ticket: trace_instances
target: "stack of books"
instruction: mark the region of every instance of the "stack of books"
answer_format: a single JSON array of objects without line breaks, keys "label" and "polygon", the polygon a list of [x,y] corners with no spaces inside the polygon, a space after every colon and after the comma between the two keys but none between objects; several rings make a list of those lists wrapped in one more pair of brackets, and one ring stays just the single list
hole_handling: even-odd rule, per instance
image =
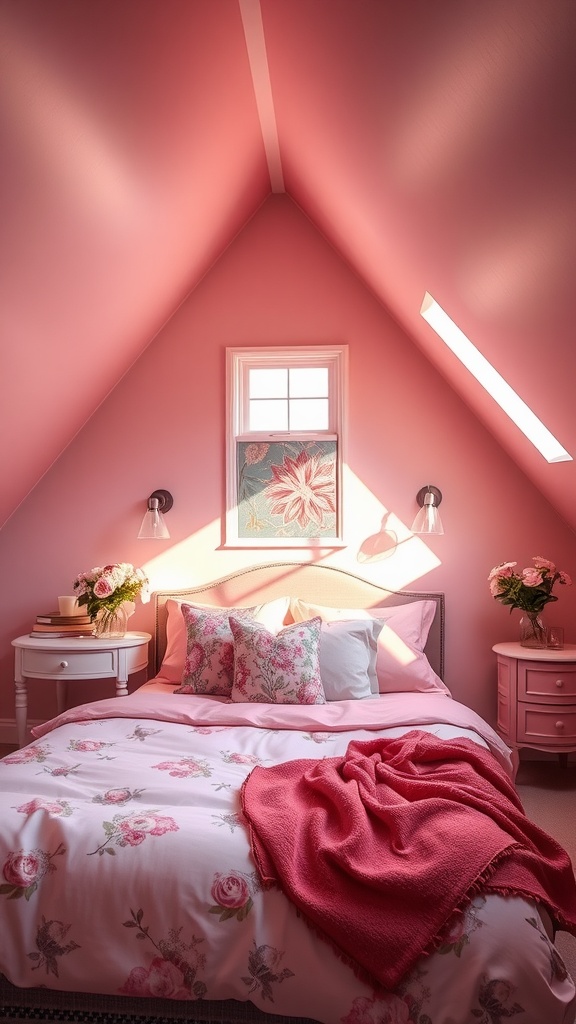
[{"label": "stack of books", "polygon": [[90,616],[86,614],[62,615],[56,612],[37,615],[35,623],[30,634],[31,637],[44,639],[70,637],[92,637],[94,624]]}]

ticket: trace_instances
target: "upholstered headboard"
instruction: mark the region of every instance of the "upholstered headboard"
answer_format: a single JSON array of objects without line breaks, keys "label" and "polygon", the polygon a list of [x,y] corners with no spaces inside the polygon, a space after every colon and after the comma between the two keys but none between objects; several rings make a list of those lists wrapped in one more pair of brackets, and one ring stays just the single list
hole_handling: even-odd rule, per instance
[{"label": "upholstered headboard", "polygon": [[436,604],[436,614],[428,636],[425,652],[434,671],[443,679],[444,671],[444,595],[440,593],[403,591],[394,592],[335,567],[320,564],[277,562],[243,569],[210,583],[180,590],[158,590],[153,595],[155,611],[154,666],[158,673],[166,647],[166,600],[172,599],[225,608],[258,604],[284,596],[297,597],[307,602],[336,607],[359,608],[404,604],[420,600],[433,600]]}]

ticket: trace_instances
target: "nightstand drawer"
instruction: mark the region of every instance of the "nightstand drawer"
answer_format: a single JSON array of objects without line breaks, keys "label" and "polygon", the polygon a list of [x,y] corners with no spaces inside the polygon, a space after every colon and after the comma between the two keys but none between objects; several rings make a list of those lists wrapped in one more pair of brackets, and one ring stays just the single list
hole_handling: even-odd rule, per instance
[{"label": "nightstand drawer", "polygon": [[22,650],[22,671],[24,675],[42,678],[48,678],[58,676],[74,679],[108,677],[115,675],[115,652],[110,650],[77,652],[73,651],[50,651]]},{"label": "nightstand drawer", "polygon": [[576,665],[572,663],[565,665],[561,663],[553,664],[548,663],[542,664],[532,661],[519,661],[518,666],[518,696],[520,700],[532,701],[540,703],[576,703]]},{"label": "nightstand drawer", "polygon": [[537,706],[526,704],[518,704],[518,719],[517,740],[529,743],[553,745],[557,742],[559,746],[574,745],[576,738],[576,705],[564,707],[555,707]]}]

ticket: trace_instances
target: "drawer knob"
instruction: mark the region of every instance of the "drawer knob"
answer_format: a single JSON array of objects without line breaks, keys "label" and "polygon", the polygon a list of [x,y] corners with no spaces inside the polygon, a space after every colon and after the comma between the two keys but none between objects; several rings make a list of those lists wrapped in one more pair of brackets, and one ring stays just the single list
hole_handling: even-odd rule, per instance
[{"label": "drawer knob", "polygon": [[64,669],[68,667],[68,662],[64,660],[60,662],[60,667]]},{"label": "drawer knob", "polygon": [[564,723],[561,721],[557,721],[555,724],[556,728],[558,731],[562,731],[564,727]]},{"label": "drawer knob", "polygon": [[562,679],[557,679],[556,682],[556,687],[561,688],[563,687],[564,683]]}]

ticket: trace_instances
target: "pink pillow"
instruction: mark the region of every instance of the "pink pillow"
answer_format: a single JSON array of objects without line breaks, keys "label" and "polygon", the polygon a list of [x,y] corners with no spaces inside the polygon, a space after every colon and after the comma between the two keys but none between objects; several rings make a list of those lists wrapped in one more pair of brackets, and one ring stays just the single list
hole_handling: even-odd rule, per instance
[{"label": "pink pillow", "polygon": [[[189,608],[211,613],[225,612],[227,618],[233,608],[218,608],[181,601],[169,598],[166,602],[167,621],[166,630],[166,650],[156,680],[175,686],[183,683],[187,644],[187,631],[183,616],[182,608],[185,603]],[[246,611],[274,632],[282,628],[289,604],[289,597],[282,597],[254,607],[237,609],[241,616]],[[227,639],[231,642],[231,634],[229,630]]]},{"label": "pink pillow", "polygon": [[281,704],[325,704],[325,697],[321,679],[319,656],[321,628],[321,619],[317,617],[306,622],[292,624],[275,635],[252,620],[241,619],[232,615],[229,620],[234,640],[234,679],[231,694],[232,700],[238,702],[255,702]]},{"label": "pink pillow", "polygon": [[316,605],[294,599],[290,603],[290,611],[295,621],[304,621],[314,616],[320,616],[323,621],[362,619],[372,618],[383,622],[383,627],[379,635],[376,671],[379,692],[425,692],[434,691],[450,694],[449,690],[432,668],[423,651],[436,610],[436,602],[429,600],[418,601],[396,606],[372,607],[368,609],[348,608],[334,608]]}]

